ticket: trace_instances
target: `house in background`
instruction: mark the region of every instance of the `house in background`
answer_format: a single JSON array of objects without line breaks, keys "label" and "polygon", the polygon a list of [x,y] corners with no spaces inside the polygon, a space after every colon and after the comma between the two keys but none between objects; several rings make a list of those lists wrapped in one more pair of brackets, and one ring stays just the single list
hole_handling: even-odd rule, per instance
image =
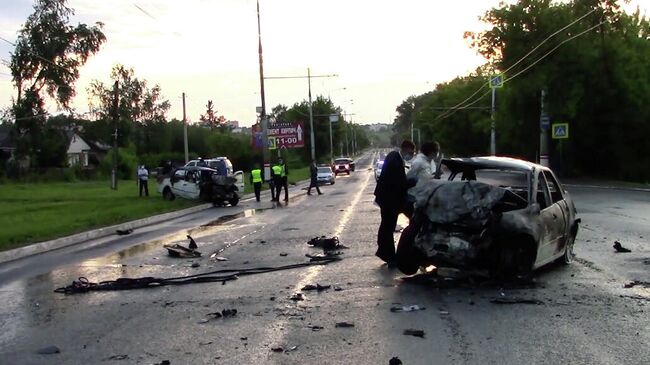
[{"label": "house in background", "polygon": [[106,154],[111,147],[98,142],[90,141],[84,138],[76,131],[68,131],[69,146],[67,152],[68,166],[80,166],[84,168],[93,168],[99,164],[101,160]]},{"label": "house in background", "polygon": [[0,132],[0,160],[6,160],[10,159],[13,155],[15,151],[15,146],[13,142],[9,132]]}]

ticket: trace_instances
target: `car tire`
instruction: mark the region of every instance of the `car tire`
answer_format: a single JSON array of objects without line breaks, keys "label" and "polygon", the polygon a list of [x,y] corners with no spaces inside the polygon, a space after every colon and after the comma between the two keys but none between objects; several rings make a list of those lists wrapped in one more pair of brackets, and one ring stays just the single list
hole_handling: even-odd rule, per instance
[{"label": "car tire", "polygon": [[163,199],[168,201],[172,201],[176,198],[175,197],[170,188],[168,187],[163,190]]},{"label": "car tire", "polygon": [[227,201],[229,202],[232,207],[237,206],[237,205],[239,202],[239,198],[233,198]]},{"label": "car tire", "polygon": [[350,175],[350,171],[347,171],[347,175],[349,176]]},{"label": "car tire", "polygon": [[329,184],[334,185],[335,183],[335,181],[333,181]]},{"label": "car tire", "polygon": [[561,262],[566,265],[567,265],[571,264],[574,260],[575,256],[574,250],[574,246],[576,235],[575,233],[571,233],[571,235],[569,236],[567,244],[566,244],[564,253],[561,259]]}]

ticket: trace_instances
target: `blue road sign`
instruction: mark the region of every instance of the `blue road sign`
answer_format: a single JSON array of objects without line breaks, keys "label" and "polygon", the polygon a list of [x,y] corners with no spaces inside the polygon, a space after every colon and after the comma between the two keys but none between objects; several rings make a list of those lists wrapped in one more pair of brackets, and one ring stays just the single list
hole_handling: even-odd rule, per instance
[{"label": "blue road sign", "polygon": [[555,139],[568,139],[569,137],[569,124],[567,123],[553,123],[552,128],[552,138]]}]

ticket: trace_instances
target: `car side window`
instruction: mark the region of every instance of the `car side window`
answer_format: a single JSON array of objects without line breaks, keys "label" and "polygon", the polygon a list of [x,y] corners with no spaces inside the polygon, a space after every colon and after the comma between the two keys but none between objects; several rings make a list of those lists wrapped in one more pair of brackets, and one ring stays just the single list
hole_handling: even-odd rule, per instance
[{"label": "car side window", "polygon": [[540,211],[546,208],[550,205],[550,201],[547,182],[542,173],[538,173],[537,181],[538,179],[536,200],[540,207]]},{"label": "car side window", "polygon": [[553,174],[548,171],[544,171],[544,174],[546,178],[551,197],[553,203],[556,203],[562,200],[563,198],[562,192],[557,181],[553,175]]}]

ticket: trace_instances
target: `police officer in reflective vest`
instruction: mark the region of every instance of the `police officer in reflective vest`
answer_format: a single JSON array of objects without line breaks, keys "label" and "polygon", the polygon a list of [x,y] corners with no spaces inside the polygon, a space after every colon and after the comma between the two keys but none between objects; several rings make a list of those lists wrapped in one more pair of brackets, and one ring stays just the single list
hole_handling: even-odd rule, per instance
[{"label": "police officer in reflective vest", "polygon": [[263,178],[262,180],[262,171],[259,164],[256,164],[256,168],[252,170],[251,169],[250,180],[253,186],[256,199],[257,202],[260,202],[260,195]]},{"label": "police officer in reflective vest", "polygon": [[273,184],[272,193],[272,201],[279,201],[279,195],[281,188],[282,181],[281,174],[282,170],[281,165],[277,164],[271,167],[271,180]]}]

